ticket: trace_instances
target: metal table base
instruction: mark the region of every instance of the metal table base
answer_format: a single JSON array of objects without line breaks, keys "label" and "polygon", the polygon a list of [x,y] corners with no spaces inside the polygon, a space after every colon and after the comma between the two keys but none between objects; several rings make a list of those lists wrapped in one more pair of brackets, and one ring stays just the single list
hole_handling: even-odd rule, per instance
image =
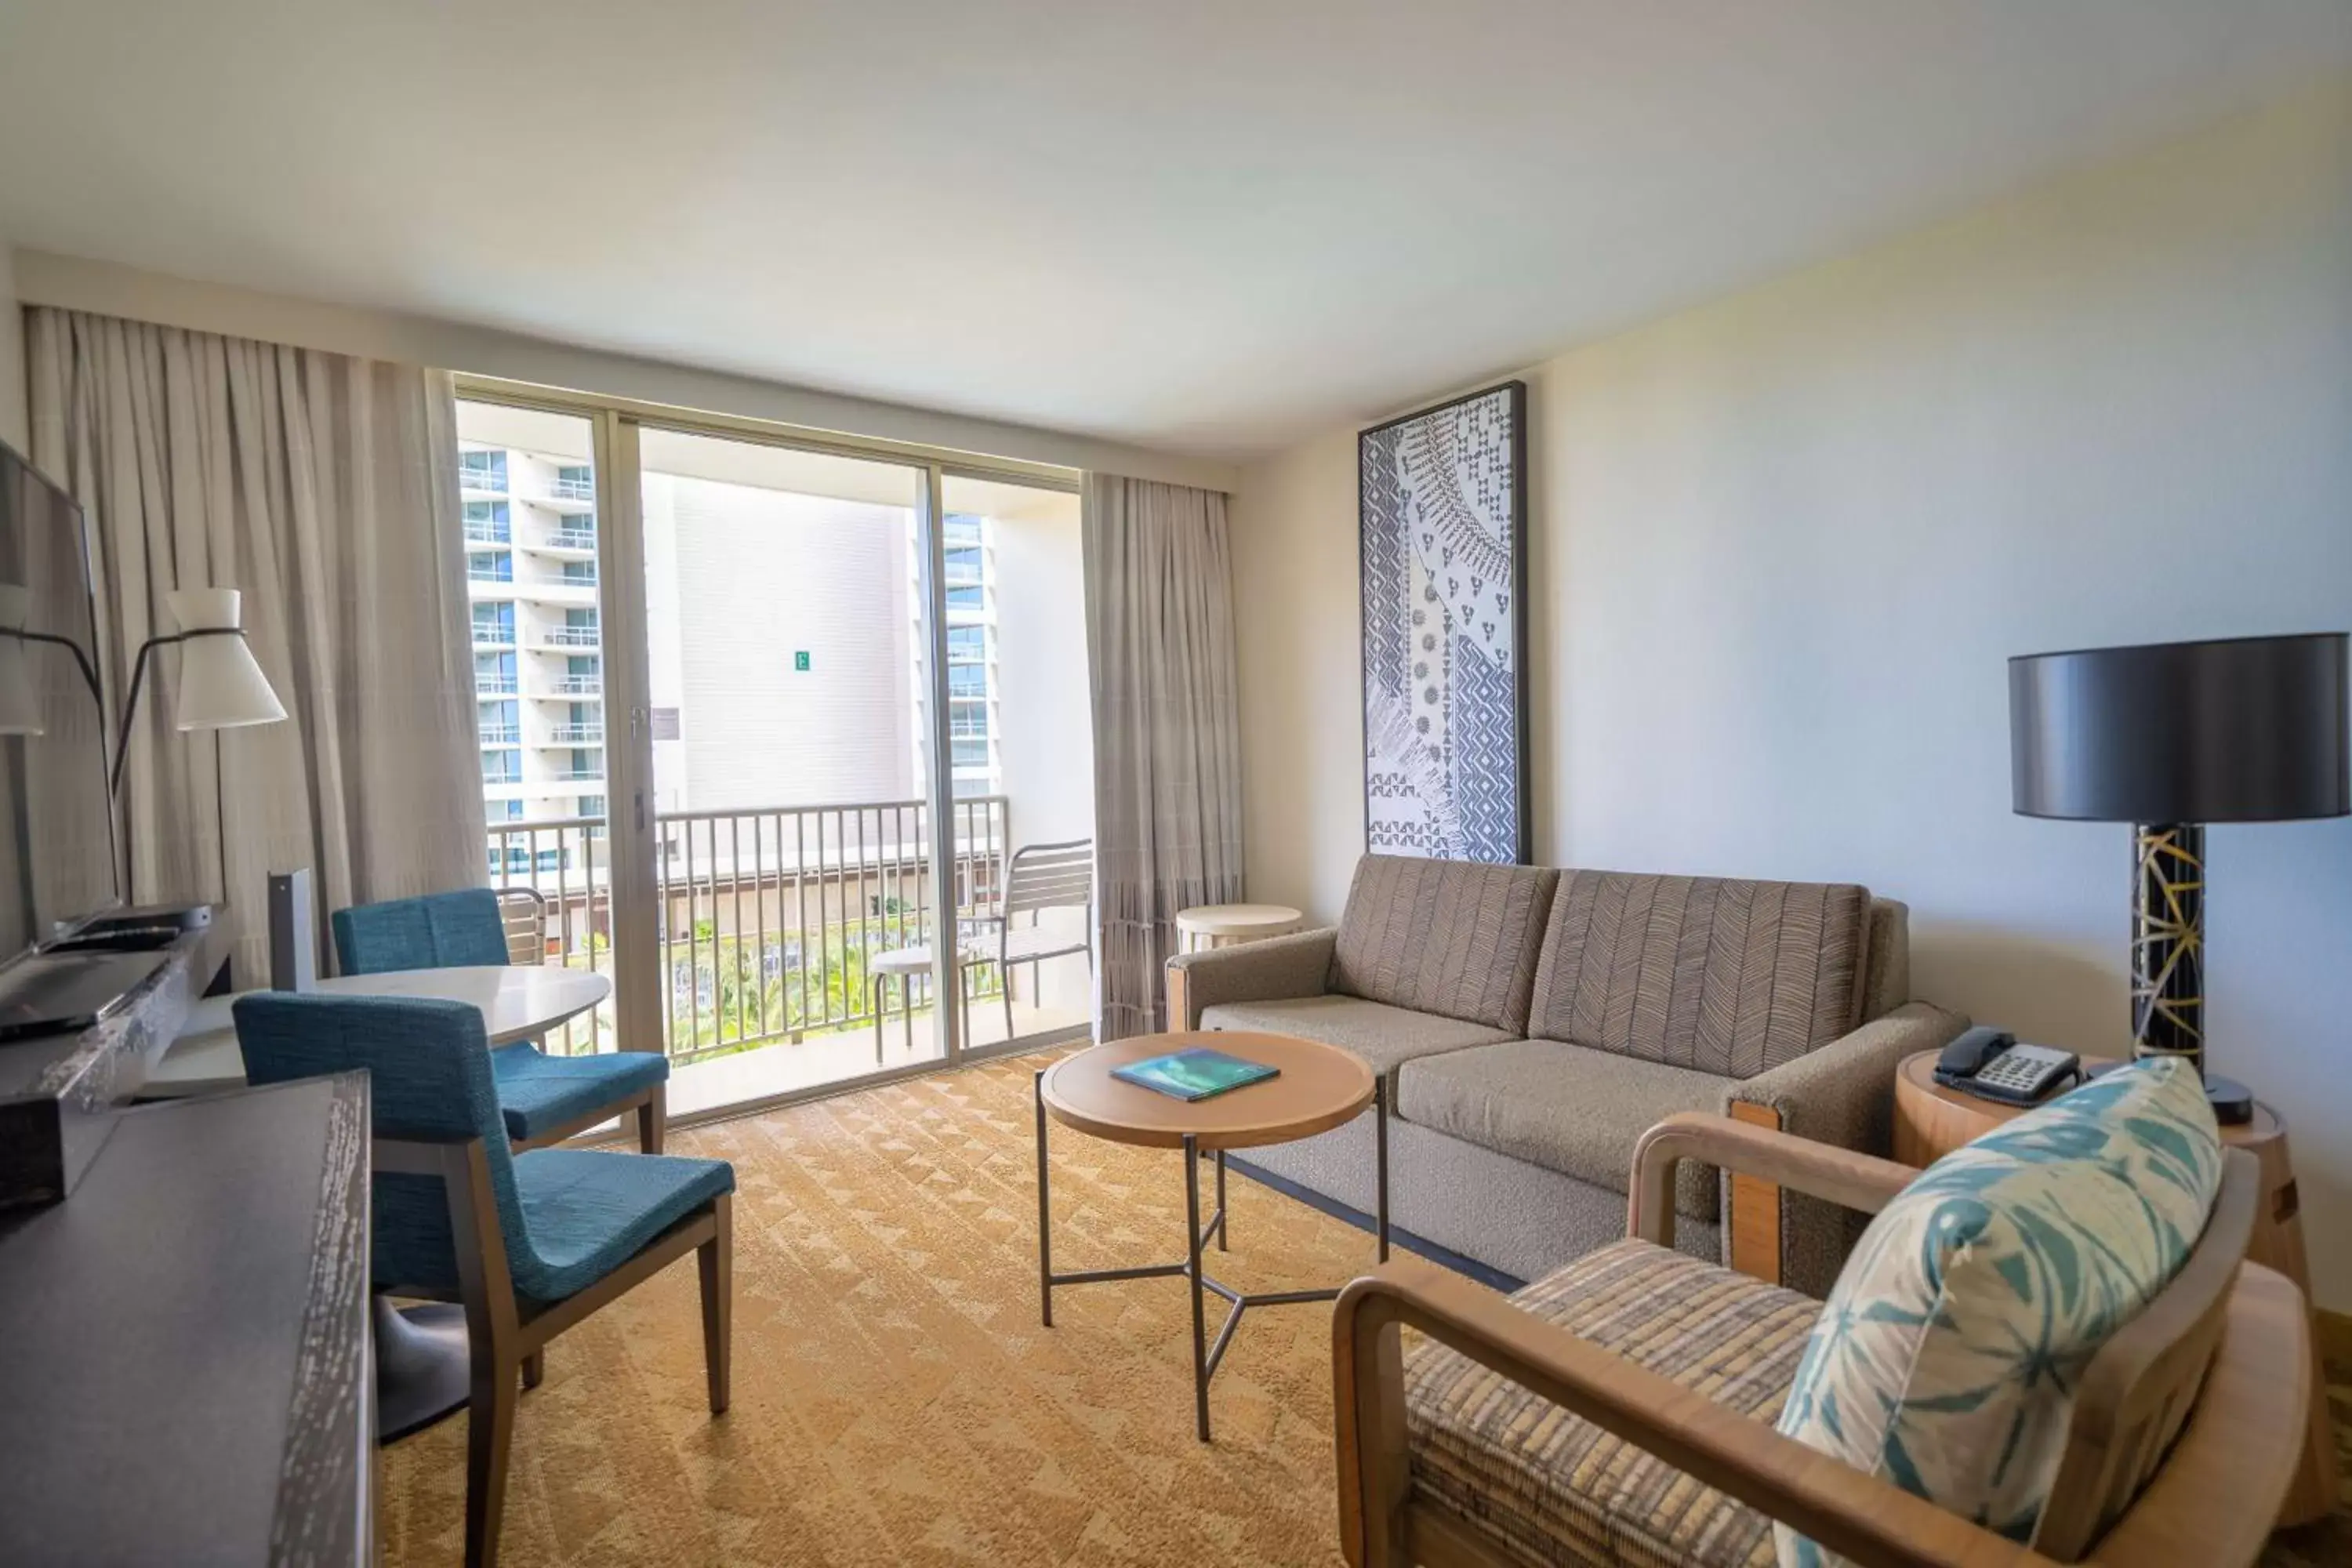
[{"label": "metal table base", "polygon": [[[1341,1288],[1255,1293],[1238,1291],[1204,1272],[1202,1254],[1213,1236],[1218,1251],[1228,1251],[1225,1151],[1213,1150],[1216,1207],[1204,1226],[1200,1215],[1199,1171],[1201,1152],[1196,1135],[1183,1136],[1188,1254],[1182,1262],[1055,1273],[1052,1267],[1047,1114],[1043,1094],[1044,1068],[1033,1080],[1037,1170],[1041,1314],[1044,1327],[1053,1328],[1053,1290],[1057,1287],[1171,1277],[1190,1279],[1193,1383],[1197,1436],[1202,1443],[1211,1441],[1208,1388],[1244,1314],[1248,1309],[1337,1300]],[[1375,1120],[1376,1235],[1378,1260],[1385,1264],[1391,1253],[1387,1097],[1385,1078],[1376,1078],[1372,1108]],[[1214,1294],[1229,1305],[1213,1342],[1206,1337],[1205,1295]]]}]

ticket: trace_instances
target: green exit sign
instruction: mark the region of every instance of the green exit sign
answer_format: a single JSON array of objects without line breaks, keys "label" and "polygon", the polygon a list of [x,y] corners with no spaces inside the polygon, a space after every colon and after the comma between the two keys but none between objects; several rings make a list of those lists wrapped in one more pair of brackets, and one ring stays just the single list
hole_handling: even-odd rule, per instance
[{"label": "green exit sign", "polygon": [[796,672],[808,672],[811,668],[811,653],[806,650],[796,650],[793,655],[793,668]]}]

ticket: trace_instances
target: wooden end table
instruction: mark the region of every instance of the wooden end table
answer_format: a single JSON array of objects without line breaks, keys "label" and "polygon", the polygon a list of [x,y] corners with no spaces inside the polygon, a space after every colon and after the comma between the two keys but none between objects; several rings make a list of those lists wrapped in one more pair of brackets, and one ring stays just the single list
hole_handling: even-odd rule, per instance
[{"label": "wooden end table", "polygon": [[1180,951],[1192,952],[1243,943],[1292,933],[1299,930],[1305,918],[1299,910],[1287,906],[1245,903],[1194,907],[1180,911],[1176,918]]},{"label": "wooden end table", "polygon": [[[1056,1287],[1179,1276],[1190,1280],[1196,1433],[1202,1443],[1211,1440],[1208,1388],[1244,1311],[1250,1308],[1332,1301],[1339,1288],[1260,1293],[1240,1292],[1204,1273],[1202,1252],[1213,1235],[1219,1251],[1228,1251],[1225,1152],[1300,1140],[1345,1124],[1370,1105],[1375,1110],[1376,1238],[1380,1261],[1389,1254],[1388,1116],[1384,1083],[1359,1057],[1339,1047],[1301,1038],[1237,1030],[1136,1036],[1089,1047],[1037,1072],[1034,1079],[1041,1306],[1043,1325],[1053,1328],[1053,1291]],[[1049,1118],[1090,1136],[1137,1146],[1183,1150],[1188,1249],[1185,1261],[1057,1273],[1052,1268],[1047,1121]],[[1189,1103],[1111,1077],[1112,1068],[1195,1046],[1205,1046],[1278,1069],[1279,1077]],[[1214,1155],[1215,1210],[1204,1226],[1200,1215],[1199,1162],[1203,1152]],[[1227,1301],[1227,1314],[1212,1344],[1205,1331],[1204,1291]]]},{"label": "wooden end table", "polygon": [[[1895,1160],[1918,1168],[2021,1113],[2023,1109],[2006,1106],[1939,1085],[1932,1078],[1938,1053],[1929,1050],[1905,1058],[1898,1068],[1895,1095],[1893,1152]],[[2264,1194],[2249,1243],[2247,1258],[2284,1274],[2302,1290],[2309,1308],[2311,1290],[2296,1187],[2284,1122],[2269,1106],[2257,1102],[2251,1122],[2221,1128],[2224,1144],[2253,1153],[2260,1164]],[[2314,1330],[2312,1405],[2304,1460],[2283,1504],[2279,1524],[2289,1527],[2325,1516],[2336,1503],[2337,1467],[2326,1378]],[[2106,1058],[2084,1058],[2086,1068],[2110,1065]]]}]

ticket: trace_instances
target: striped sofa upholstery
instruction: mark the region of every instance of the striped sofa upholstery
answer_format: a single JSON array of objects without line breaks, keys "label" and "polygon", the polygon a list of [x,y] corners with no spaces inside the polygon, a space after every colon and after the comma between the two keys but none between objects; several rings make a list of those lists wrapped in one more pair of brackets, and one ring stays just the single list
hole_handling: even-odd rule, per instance
[{"label": "striped sofa upholstery", "polygon": [[1560,874],[1549,868],[1368,855],[1360,859],[1334,945],[1328,989],[1391,1006],[1474,1023],[1514,1036],[1525,1029],[1537,973],[1538,945]]},{"label": "striped sofa upholstery", "polygon": [[[1404,1361],[1405,1399],[1415,1500],[1452,1517],[1504,1561],[1551,1568],[1772,1568],[1776,1553],[1769,1519],[1446,1347],[1410,1335]],[[1511,1296],[1512,1305],[1761,1423],[1776,1420],[1821,1308],[1817,1300],[1648,1243],[1628,1238],[1594,1252]]]},{"label": "striped sofa upholstery", "polygon": [[1533,988],[1528,1035],[1725,1078],[1744,1079],[1791,1061],[1862,1023],[1871,897],[1863,887],[1573,870],[1562,874]]}]

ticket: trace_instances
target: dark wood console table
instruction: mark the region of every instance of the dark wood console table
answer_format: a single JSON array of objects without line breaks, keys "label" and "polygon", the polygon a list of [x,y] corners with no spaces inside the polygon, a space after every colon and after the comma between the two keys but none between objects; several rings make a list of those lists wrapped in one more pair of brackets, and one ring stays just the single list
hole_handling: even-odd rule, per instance
[{"label": "dark wood console table", "polygon": [[107,1117],[100,1144],[66,1201],[0,1215],[0,1562],[50,1564],[348,1564],[372,1562],[373,1413],[368,1300],[370,1123],[365,1075],[354,1074],[120,1111]]}]

